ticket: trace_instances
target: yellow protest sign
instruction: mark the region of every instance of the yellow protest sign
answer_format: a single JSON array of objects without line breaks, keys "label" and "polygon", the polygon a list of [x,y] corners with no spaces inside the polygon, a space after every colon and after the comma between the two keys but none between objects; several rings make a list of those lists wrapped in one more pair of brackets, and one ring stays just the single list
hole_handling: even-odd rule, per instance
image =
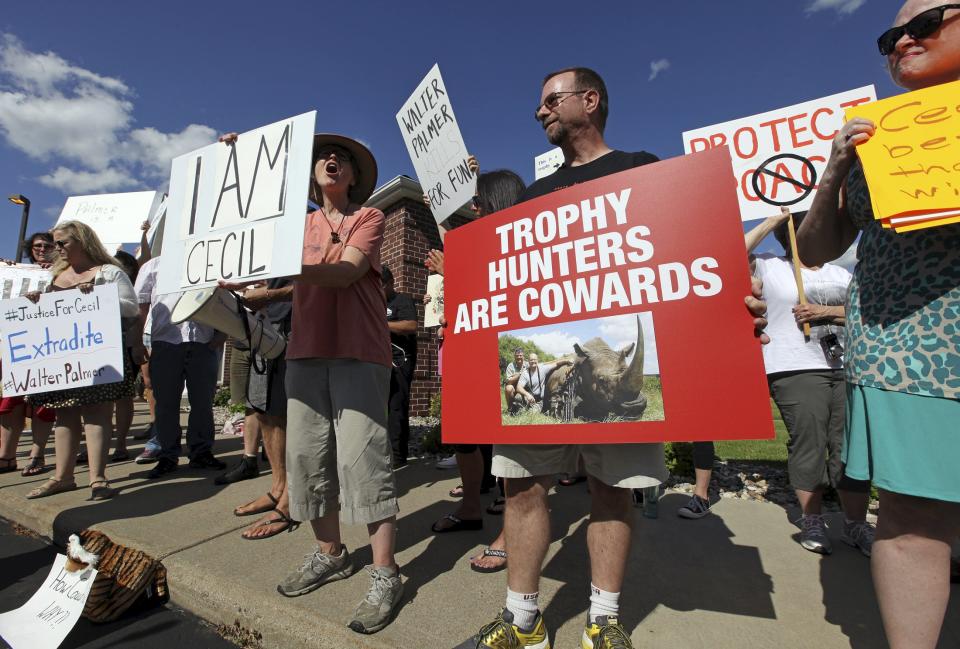
[{"label": "yellow protest sign", "polygon": [[[857,147],[869,189],[875,218],[881,220],[903,216],[960,211],[960,80],[853,107],[846,110],[846,118],[862,117],[871,120],[876,126],[876,132],[868,142]],[[916,222],[909,229],[949,223],[956,219],[935,218]],[[892,226],[901,231],[895,221]]]}]

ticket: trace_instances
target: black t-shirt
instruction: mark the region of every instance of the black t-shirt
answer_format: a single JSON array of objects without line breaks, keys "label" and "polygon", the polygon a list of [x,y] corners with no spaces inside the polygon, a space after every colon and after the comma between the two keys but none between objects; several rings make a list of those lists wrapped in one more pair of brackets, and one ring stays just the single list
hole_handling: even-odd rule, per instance
[{"label": "black t-shirt", "polygon": [[[388,322],[418,320],[417,312],[413,299],[405,294],[395,293],[392,299],[388,300],[386,313]],[[417,349],[417,341],[416,334],[401,335],[390,332],[394,365],[400,366],[404,361],[404,356],[409,364],[414,365],[416,361]]]},{"label": "black t-shirt", "polygon": [[521,198],[521,202],[533,199],[563,188],[592,180],[647,164],[659,161],[656,156],[644,151],[630,153],[614,150],[588,163],[574,167],[569,167],[565,164],[548,176],[536,181],[527,188]]}]

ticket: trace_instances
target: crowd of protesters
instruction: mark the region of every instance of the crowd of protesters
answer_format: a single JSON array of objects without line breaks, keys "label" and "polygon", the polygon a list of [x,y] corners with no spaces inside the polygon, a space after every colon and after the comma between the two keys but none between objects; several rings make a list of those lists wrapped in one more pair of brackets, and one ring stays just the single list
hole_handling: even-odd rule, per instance
[{"label": "crowd of protesters", "polygon": [[[50,269],[48,292],[117,284],[125,349],[122,381],[1,400],[0,472],[16,471],[16,448],[29,416],[33,442],[23,477],[45,472],[45,447],[53,431],[56,460],[54,475],[28,493],[32,499],[77,489],[73,471],[79,459],[89,464],[91,500],[116,497],[106,473],[113,438],[113,461],[126,460],[137,372],[152,400],[149,439],[136,462],[153,465],[147,477],[158,480],[178,470],[181,453],[181,398],[186,387],[190,408],[186,439],[190,467],[215,471],[218,485],[259,477],[259,446],[271,469],[270,491],[234,509],[235,516],[262,516],[241,533],[245,539],[262,541],[309,521],[315,543],[303,561],[279,579],[278,592],[297,597],[355,573],[355,565],[341,538],[340,523],[366,525],[372,550],[368,590],[348,625],[359,633],[375,633],[390,623],[403,597],[403,579],[394,555],[398,506],[395,472],[408,463],[410,393],[417,361],[418,314],[412,297],[397,292],[393,273],[380,260],[386,217],[365,204],[377,185],[377,164],[368,147],[346,136],[322,133],[314,136],[310,200],[316,207],[307,214],[300,275],[265,282],[221,283],[289,340],[280,358],[264,359],[245,340],[231,342],[231,397],[245,408],[243,454],[231,468],[214,455],[213,405],[219,355],[226,336],[201,323],[170,321],[178,296],[157,292],[159,257],[151,259],[145,236],[140,257],[108,253],[88,225],[68,220],[26,241],[31,262]],[[787,473],[800,505],[800,546],[825,555],[833,551],[820,507],[825,489],[837,488],[845,515],[841,538],[872,559],[874,584],[891,647],[935,647],[949,596],[950,547],[960,535],[960,501],[955,466],[960,453],[957,358],[960,305],[960,224],[898,235],[875,222],[855,147],[873,136],[874,124],[854,118],[839,131],[810,212],[794,216],[799,255],[790,253],[788,212],[769,218],[745,235],[754,290],[745,300],[763,350],[769,386],[789,432]],[[585,478],[591,498],[587,540],[590,587],[581,647],[632,647],[630,636],[620,623],[620,600],[631,542],[633,492],[654,493],[667,478],[663,443],[626,445],[458,445],[454,452],[462,484],[451,492],[461,503],[431,526],[436,535],[483,528],[482,493],[499,492],[485,512],[503,516],[502,532],[470,563],[475,572],[507,571],[504,607],[458,649],[551,646],[539,599],[540,573],[551,540],[547,492],[561,475],[568,485]],[[478,178],[473,208],[477,218],[572,185],[658,161],[653,153],[616,151],[603,138],[610,105],[604,80],[589,68],[567,68],[545,75],[535,116],[550,143],[563,150],[564,165],[528,187],[508,169],[481,173],[475,158],[469,164]],[[895,83],[915,90],[960,78],[960,5],[938,5],[931,0],[908,0],[878,42]],[[503,399],[509,411],[537,407],[540,386],[554,366],[518,348],[503,371]],[[694,520],[709,515],[713,444],[695,444],[696,489],[679,515]],[[854,274],[831,263],[861,234]],[[871,483],[880,490],[881,512],[877,529],[865,520]],[[783,255],[751,253],[772,232],[785,251]],[[423,262],[432,272],[444,274],[444,253],[434,249]],[[930,262],[915,273],[891,272],[922,256]],[[793,279],[796,269],[803,276],[804,301]],[[237,134],[221,136],[222,146],[234,146]],[[912,336],[923,345],[901,345],[902,336]]]}]

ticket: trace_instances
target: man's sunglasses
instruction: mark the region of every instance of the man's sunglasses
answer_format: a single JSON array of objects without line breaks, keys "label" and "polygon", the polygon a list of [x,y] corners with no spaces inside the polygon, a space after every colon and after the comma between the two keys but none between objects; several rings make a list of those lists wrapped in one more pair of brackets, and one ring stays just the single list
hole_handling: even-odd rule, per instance
[{"label": "man's sunglasses", "polygon": [[880,53],[884,56],[890,55],[895,49],[897,42],[906,34],[915,39],[920,39],[928,37],[937,31],[943,22],[944,12],[948,9],[960,9],[960,4],[946,4],[921,12],[903,25],[889,29],[880,36],[877,41]]}]

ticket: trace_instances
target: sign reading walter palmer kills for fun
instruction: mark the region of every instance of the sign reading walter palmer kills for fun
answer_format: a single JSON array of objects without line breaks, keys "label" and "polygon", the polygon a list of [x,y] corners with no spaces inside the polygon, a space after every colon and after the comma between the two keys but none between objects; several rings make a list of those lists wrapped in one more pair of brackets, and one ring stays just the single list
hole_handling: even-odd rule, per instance
[{"label": "sign reading walter palmer kills for fun", "polygon": [[123,349],[118,292],[116,284],[96,285],[91,293],[83,294],[78,289],[42,294],[39,303],[35,304],[26,298],[0,301],[0,343],[2,347],[2,379],[4,396],[18,396],[86,386],[119,382],[123,376]]},{"label": "sign reading walter palmer kills for fun", "polygon": [[[750,279],[729,151],[721,148],[649,165],[560,190],[450,231],[446,239],[445,310],[443,438],[450,443],[628,443],[677,440],[772,438],[773,430],[762,353],[743,299],[750,291]],[[507,371],[518,347],[524,354],[521,372]]]}]

